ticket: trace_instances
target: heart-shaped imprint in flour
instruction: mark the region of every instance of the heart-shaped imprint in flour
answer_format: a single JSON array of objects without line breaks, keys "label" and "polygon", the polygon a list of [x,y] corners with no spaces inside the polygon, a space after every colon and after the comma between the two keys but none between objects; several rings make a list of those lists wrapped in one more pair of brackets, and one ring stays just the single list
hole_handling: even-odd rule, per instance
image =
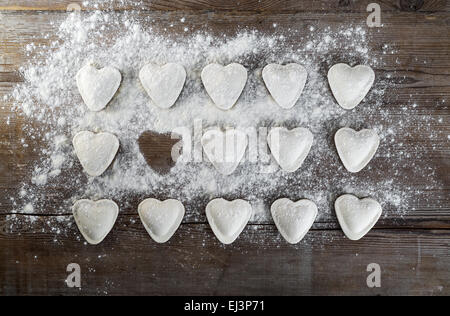
[{"label": "heart-shaped imprint in flour", "polygon": [[362,65],[357,66],[353,68],[346,64],[338,64],[329,69],[328,78],[331,89],[337,101],[342,108],[350,110],[358,106],[368,93],[373,85],[375,80],[375,74],[371,67]]},{"label": "heart-shaped imprint in flour", "polygon": [[265,67],[262,73],[263,79],[269,91],[274,99],[279,105],[281,107],[285,109],[290,109],[296,104],[302,93],[306,83],[308,74],[305,68],[298,64],[293,63],[286,65],[270,64]]},{"label": "heart-shaped imprint in flour", "polygon": [[75,149],[75,152],[80,162],[84,169],[90,176],[95,177],[102,175],[111,164],[117,154],[119,147],[119,140],[115,135],[108,133],[101,133],[97,134],[87,131],[81,131],[73,139],[73,145]]},{"label": "heart-shaped imprint in flour", "polygon": [[223,199],[215,199],[208,204],[206,208],[206,213],[208,221],[216,237],[224,244],[231,244],[236,240],[245,228],[253,213],[251,205],[247,201],[241,200],[228,201]]},{"label": "heart-shaped imprint in flour", "polygon": [[364,169],[373,158],[376,153],[380,143],[380,138],[375,130],[366,129],[359,132],[349,128],[342,128],[335,134],[335,142],[338,153],[344,165],[349,172],[356,173]]},{"label": "heart-shaped imprint in flour", "polygon": [[76,78],[78,89],[87,107],[92,111],[102,111],[110,102],[119,89],[122,79],[121,72],[112,67],[107,67],[100,69],[98,69],[92,65],[87,65],[77,72]]},{"label": "heart-shaped imprint in flour", "polygon": [[338,198],[335,203],[336,214],[343,231],[350,240],[359,240],[365,236],[375,225],[378,221],[382,213],[382,207],[378,202],[370,198],[360,199],[353,195],[344,195]]},{"label": "heart-shaped imprint in flour", "polygon": [[279,199],[273,203],[271,210],[272,216],[277,227],[283,237],[291,244],[296,244],[301,241],[311,228],[318,214],[318,209],[315,203],[309,200],[301,200],[297,202],[293,202],[288,199]]},{"label": "heart-shaped imprint in flour", "polygon": [[141,220],[145,228],[154,241],[158,243],[165,243],[173,236],[179,227],[185,215],[185,209],[182,203],[176,200],[171,199],[162,202],[155,199],[147,199],[140,204],[138,208],[138,212]]},{"label": "heart-shaped imprint in flour", "polygon": [[112,229],[117,219],[119,212],[119,208],[116,203],[110,200],[102,200],[95,202],[88,200],[80,200],[75,203],[73,207],[73,215],[76,223],[81,233],[88,243],[92,245],[97,245],[103,241]]},{"label": "heart-shaped imprint in flour", "polygon": [[182,154],[182,144],[179,144],[182,137],[174,133],[170,134],[162,134],[150,131],[146,131],[139,137],[138,142],[141,152],[148,165],[156,172],[162,175],[169,173],[176,163],[174,153]]},{"label": "heart-shaped imprint in flour", "polygon": [[208,158],[218,171],[224,175],[230,175],[235,171],[245,154],[248,144],[248,139],[246,133],[238,130],[232,129],[227,130],[224,132],[218,129],[212,129],[206,132],[205,132],[201,140],[203,148]]},{"label": "heart-shaped imprint in flour", "polygon": [[203,83],[209,95],[216,105],[216,106],[222,110],[229,110],[236,104],[246,84],[248,76],[246,68],[239,64],[234,63],[225,67],[218,64],[210,64],[204,68],[201,75]]},{"label": "heart-shaped imprint in flour", "polygon": [[184,86],[186,78],[186,72],[183,66],[173,63],[169,63],[163,66],[149,64],[143,67],[139,74],[140,80],[144,88],[155,104],[160,108],[167,109],[173,106],[179,97]]},{"label": "heart-shaped imprint in flour", "polygon": [[294,172],[300,168],[309,153],[313,143],[314,136],[308,129],[302,128],[297,128],[289,131],[287,128],[273,128],[268,135],[268,144],[274,157],[284,171],[289,172]]}]

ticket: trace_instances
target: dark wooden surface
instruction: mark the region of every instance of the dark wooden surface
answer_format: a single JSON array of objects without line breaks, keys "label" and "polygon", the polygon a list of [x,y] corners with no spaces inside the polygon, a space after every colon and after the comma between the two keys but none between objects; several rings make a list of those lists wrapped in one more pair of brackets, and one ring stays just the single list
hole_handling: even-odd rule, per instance
[{"label": "dark wooden surface", "polygon": [[[101,245],[94,247],[84,245],[75,226],[66,227],[71,222],[70,211],[63,213],[50,209],[38,215],[33,225],[24,224],[31,215],[19,214],[16,221],[7,220],[12,208],[9,198],[30,175],[30,167],[39,154],[30,146],[27,150],[20,146],[20,139],[25,137],[22,119],[13,119],[9,125],[0,124],[0,294],[126,294],[271,295],[332,294],[381,295],[398,294],[421,295],[450,295],[450,158],[450,109],[450,1],[379,0],[383,13],[383,28],[372,30],[373,49],[381,54],[381,47],[387,42],[396,44],[397,53],[384,57],[383,69],[376,69],[383,80],[389,76],[393,79],[395,97],[389,105],[391,116],[402,115],[402,107],[413,95],[417,104],[416,117],[407,123],[412,136],[396,149],[412,153],[411,161],[420,154],[421,163],[436,167],[437,176],[442,182],[442,188],[428,190],[425,182],[413,185],[428,192],[431,199],[416,201],[414,210],[401,214],[393,210],[386,210],[390,216],[383,218],[372,232],[361,241],[353,242],[345,238],[333,216],[315,224],[305,241],[296,246],[287,245],[281,238],[272,222],[252,222],[235,244],[224,247],[217,242],[205,220],[195,221],[188,216],[179,231],[169,243],[160,246],[152,243],[132,208],[124,210],[111,234]],[[347,23],[365,25],[367,1],[280,0],[204,1],[189,0],[169,1],[143,1],[141,16],[152,15],[160,24],[175,23],[175,31],[186,27],[176,22],[186,16],[193,30],[207,25],[211,32],[228,32],[237,25],[266,30],[276,23],[283,27],[301,27],[305,22],[335,26]],[[51,23],[64,19],[67,6],[74,1],[20,0],[8,1],[0,0],[0,94],[7,94],[21,78],[17,68],[27,61],[23,48],[29,42],[48,43],[52,38],[43,38],[43,34],[56,32]],[[74,261],[81,264],[83,278],[81,290],[68,289],[65,284],[66,266]],[[382,288],[370,290],[366,284],[366,266],[377,262],[382,268]],[[444,120],[434,126],[438,137],[430,141],[429,134],[417,128],[417,122],[423,115]],[[0,118],[11,115],[11,104],[0,101]],[[54,241],[58,224],[65,232]],[[164,157],[149,157],[163,166]],[[147,137],[147,145],[153,144],[155,138]],[[131,7],[118,7],[112,9],[125,10]],[[57,191],[65,188],[52,188]]]},{"label": "dark wooden surface", "polygon": [[[322,13],[331,12],[362,12],[366,11],[367,5],[372,2],[366,1],[344,0],[305,0],[301,1],[295,0],[221,0],[144,0],[137,8],[141,10],[182,11],[212,11],[219,12],[223,11],[240,12],[276,13],[285,12],[318,12]],[[450,11],[450,6],[447,0],[383,0],[377,2],[381,7],[384,12],[427,12]],[[5,10],[35,10],[58,11],[66,11],[69,5],[75,3],[80,3],[83,1],[59,0],[15,0],[5,1],[0,2],[0,9]],[[106,4],[100,5],[99,8],[120,10],[131,9],[136,9],[136,6],[115,4]]]}]

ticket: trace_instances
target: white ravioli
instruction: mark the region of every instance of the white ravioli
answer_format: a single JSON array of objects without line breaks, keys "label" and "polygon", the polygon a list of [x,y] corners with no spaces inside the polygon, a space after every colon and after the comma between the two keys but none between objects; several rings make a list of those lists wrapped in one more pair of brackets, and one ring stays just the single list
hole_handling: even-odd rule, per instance
[{"label": "white ravioli", "polygon": [[241,200],[228,201],[223,199],[215,199],[208,204],[206,208],[206,213],[208,221],[216,237],[224,244],[232,244],[239,236],[245,228],[253,213],[251,205],[247,201]]},{"label": "white ravioli", "polygon": [[272,216],[277,227],[283,237],[291,244],[296,244],[301,241],[311,228],[318,214],[318,208],[314,202],[307,200],[301,200],[297,202],[293,202],[288,199],[280,199],[272,204],[271,210]]},{"label": "white ravioli", "polygon": [[186,72],[183,66],[173,63],[169,63],[163,66],[151,64],[144,66],[141,70],[139,75],[142,85],[155,104],[160,108],[167,109],[173,106],[179,97],[184,86],[186,78]]},{"label": "white ravioli", "polygon": [[359,65],[353,68],[346,64],[338,64],[329,69],[328,78],[331,89],[337,101],[342,108],[350,110],[359,105],[360,103],[366,96],[372,87],[375,80],[375,73],[370,66]]},{"label": "white ravioli", "polygon": [[375,225],[378,221],[382,213],[382,207],[378,202],[370,198],[360,199],[355,196],[347,194],[349,195],[344,195],[338,198],[335,203],[336,214],[343,231],[350,240],[359,240],[365,236]]},{"label": "white ravioli", "polygon": [[313,135],[308,129],[302,128],[298,128],[291,130],[284,128],[273,128],[268,135],[268,144],[275,159],[284,171],[289,172],[294,172],[299,169],[310,152],[314,139]]},{"label": "white ravioli", "polygon": [[204,68],[201,75],[203,83],[209,95],[219,109],[224,110],[229,110],[236,104],[246,84],[248,76],[246,68],[239,64],[234,63],[224,67],[224,66],[217,64],[210,64]]},{"label": "white ravioli", "polygon": [[87,107],[92,111],[102,111],[110,102],[119,89],[122,79],[121,72],[112,67],[107,67],[100,69],[98,69],[92,65],[87,65],[77,72],[76,78],[78,89]]},{"label": "white ravioli", "polygon": [[293,63],[288,65],[268,64],[263,70],[262,74],[265,84],[272,96],[279,106],[285,109],[290,109],[296,104],[304,89],[308,75],[306,69],[301,65]]},{"label": "white ravioli", "polygon": [[380,143],[380,138],[375,130],[367,129],[357,132],[355,130],[348,128],[342,128],[335,134],[335,144],[340,157],[344,165],[349,172],[356,173],[365,168],[375,155]]},{"label": "white ravioli", "polygon": [[88,131],[81,131],[73,139],[73,145],[75,149],[75,152],[80,162],[84,169],[90,176],[95,177],[102,175],[111,164],[117,153],[120,145],[118,139],[115,135],[108,133],[100,133],[96,134]]},{"label": "white ravioli", "polygon": [[102,200],[95,202],[88,200],[80,200],[75,203],[73,207],[73,215],[80,232],[89,244],[96,245],[103,241],[112,229],[117,219],[119,211],[119,208],[116,203],[110,200]]},{"label": "white ravioli", "polygon": [[138,208],[138,212],[141,220],[145,228],[154,241],[158,243],[164,243],[171,239],[179,227],[185,215],[185,209],[182,203],[176,200],[171,199],[162,202],[155,199],[147,199],[141,203]]},{"label": "white ravioli", "polygon": [[248,144],[248,139],[246,133],[238,130],[232,129],[227,130],[224,132],[218,129],[212,129],[205,132],[201,140],[203,148],[208,158],[218,171],[224,175],[229,175],[233,173],[239,165],[245,154]]}]

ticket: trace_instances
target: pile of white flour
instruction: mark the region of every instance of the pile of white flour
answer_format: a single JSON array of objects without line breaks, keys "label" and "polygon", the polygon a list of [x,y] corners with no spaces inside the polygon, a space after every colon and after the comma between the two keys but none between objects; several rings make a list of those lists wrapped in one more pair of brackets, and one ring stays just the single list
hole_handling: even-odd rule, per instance
[{"label": "pile of white flour", "polygon": [[[393,49],[388,45],[376,53],[372,51],[366,27],[350,26],[335,29],[310,26],[301,33],[275,26],[270,34],[247,29],[232,36],[214,36],[206,31],[190,32],[188,17],[178,22],[186,24],[185,35],[165,37],[164,32],[170,34],[170,25],[164,26],[131,12],[111,12],[71,13],[60,25],[56,40],[50,46],[28,45],[29,63],[20,69],[25,81],[16,87],[12,95],[16,108],[15,115],[24,117],[30,124],[24,127],[30,138],[42,139],[47,146],[40,148],[40,159],[33,162],[33,169],[16,196],[11,197],[15,212],[33,215],[52,214],[69,215],[74,201],[81,198],[111,198],[118,202],[123,213],[136,213],[138,201],[148,197],[180,199],[187,207],[186,221],[205,221],[204,206],[214,197],[243,198],[252,203],[255,211],[253,222],[270,222],[269,207],[276,198],[287,197],[293,199],[308,198],[317,203],[319,210],[318,222],[334,219],[333,204],[338,195],[348,193],[375,198],[383,205],[385,216],[404,213],[413,208],[416,197],[427,198],[404,185],[407,169],[414,168],[418,176],[426,173],[431,187],[439,185],[432,167],[411,166],[410,152],[397,150],[409,132],[404,130],[405,122],[415,119],[431,135],[430,118],[413,116],[414,103],[404,104],[404,116],[391,116],[389,110],[390,95],[386,93],[389,83],[379,79],[364,102],[355,111],[345,111],[337,105],[330,91],[326,76],[328,69],[336,63],[365,64],[377,69],[383,66],[383,53],[392,55]],[[268,173],[267,164],[244,162],[232,176],[221,176],[209,162],[176,165],[169,174],[161,175],[148,166],[139,148],[137,139],[146,131],[165,133],[182,126],[192,128],[196,119],[201,119],[204,128],[213,126],[242,128],[283,126],[309,128],[315,136],[313,148],[303,166],[294,175],[278,171]],[[79,166],[71,142],[72,137],[81,130],[106,131],[119,136],[121,149],[112,167],[100,178],[88,178]],[[249,72],[249,80],[241,98],[232,110],[224,112],[216,108],[206,93],[200,79],[201,70],[211,62],[226,64],[234,62],[243,64]],[[186,85],[179,100],[171,110],[162,110],[152,104],[139,82],[138,75],[140,69],[148,62],[159,64],[171,62],[183,64],[188,74]],[[120,70],[124,79],[118,94],[104,112],[90,113],[78,93],[75,80],[77,71],[91,61],[101,66],[113,66]],[[344,125],[354,129],[375,128],[382,138],[377,156],[361,174],[349,174],[338,158],[333,140],[335,132]],[[262,68],[269,63],[285,63],[296,62],[307,68],[309,77],[305,90],[296,106],[290,110],[282,110],[270,97],[261,77]],[[13,214],[10,219],[13,226],[19,219]],[[55,233],[64,233],[58,228]],[[53,189],[63,187],[63,191]]]}]

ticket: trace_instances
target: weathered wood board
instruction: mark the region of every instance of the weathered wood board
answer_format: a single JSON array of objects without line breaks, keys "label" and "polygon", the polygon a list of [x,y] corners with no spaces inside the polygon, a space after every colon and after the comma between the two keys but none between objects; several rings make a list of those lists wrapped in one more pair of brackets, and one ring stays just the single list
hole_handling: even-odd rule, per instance
[{"label": "weathered wood board", "polygon": [[[242,12],[261,12],[268,13],[291,12],[317,12],[326,13],[347,12],[361,12],[365,11],[370,1],[333,0],[332,1],[322,0],[306,0],[302,1],[292,0],[244,0],[240,1],[230,0],[225,0],[221,1],[213,0],[202,1],[196,0],[144,0],[137,8],[141,10],[180,11],[212,11],[219,12],[223,11]],[[397,12],[401,11],[412,12],[425,12],[450,11],[450,6],[447,0],[384,0],[377,2],[385,12]],[[83,9],[81,1],[61,0],[37,0],[33,1],[25,0],[5,0],[0,3],[0,10],[32,10],[55,11],[65,11],[70,5],[77,4]],[[118,1],[112,4],[107,2],[97,8],[120,10],[135,9],[135,6],[121,4]]]},{"label": "weathered wood board", "polygon": [[[115,229],[102,245],[94,247],[84,245],[74,225],[65,236],[58,235],[58,242],[54,242],[56,232],[49,230],[47,222],[58,221],[56,214],[65,217],[70,216],[70,209],[64,215],[49,208],[37,215],[33,225],[17,226],[7,219],[13,209],[9,198],[30,175],[30,167],[39,154],[40,140],[27,140],[31,145],[25,149],[19,141],[26,136],[21,126],[31,123],[13,115],[10,104],[0,100],[0,119],[11,115],[10,125],[0,125],[0,294],[78,294],[233,295],[367,294],[372,295],[406,294],[415,295],[450,295],[450,139],[450,11],[450,1],[390,1],[379,1],[383,11],[383,28],[370,30],[373,50],[382,54],[382,46],[387,43],[395,43],[396,53],[383,58],[383,67],[376,70],[380,80],[391,80],[394,97],[388,106],[392,117],[402,115],[402,108],[413,96],[418,105],[414,117],[406,128],[412,136],[392,150],[410,153],[412,162],[420,154],[421,164],[435,166],[443,187],[427,190],[426,175],[411,185],[426,192],[427,200],[408,201],[415,209],[401,215],[392,208],[368,236],[360,242],[352,242],[343,237],[334,215],[315,224],[312,231],[299,246],[289,246],[283,241],[272,222],[252,222],[234,246],[223,247],[216,241],[205,219],[195,221],[188,215],[180,230],[167,245],[153,244],[138,219],[134,209],[124,209]],[[238,27],[247,27],[269,32],[275,22],[281,27],[301,27],[311,25],[365,24],[367,1],[240,1],[238,6],[235,1],[161,1],[143,1],[141,17],[151,16],[162,25],[174,23],[174,32],[182,32],[185,25],[179,23],[180,17],[187,17],[193,31],[206,27],[213,33],[232,32]],[[0,1],[0,95],[9,93],[15,84],[22,81],[18,68],[28,60],[23,47],[30,42],[49,43],[53,38],[43,38],[43,34],[54,34],[56,22],[64,19],[67,6],[74,1],[18,1]],[[65,284],[66,265],[77,261],[84,271],[82,290],[69,289]],[[366,266],[371,263],[381,264],[384,282],[380,289],[369,289],[366,284]],[[417,128],[417,120],[424,116],[435,118],[435,139]],[[54,199],[71,195],[63,188],[52,188],[48,195]],[[378,157],[376,163],[382,165],[386,157]],[[28,214],[18,214],[18,218],[28,218]],[[117,6],[117,11],[130,8]]]}]

